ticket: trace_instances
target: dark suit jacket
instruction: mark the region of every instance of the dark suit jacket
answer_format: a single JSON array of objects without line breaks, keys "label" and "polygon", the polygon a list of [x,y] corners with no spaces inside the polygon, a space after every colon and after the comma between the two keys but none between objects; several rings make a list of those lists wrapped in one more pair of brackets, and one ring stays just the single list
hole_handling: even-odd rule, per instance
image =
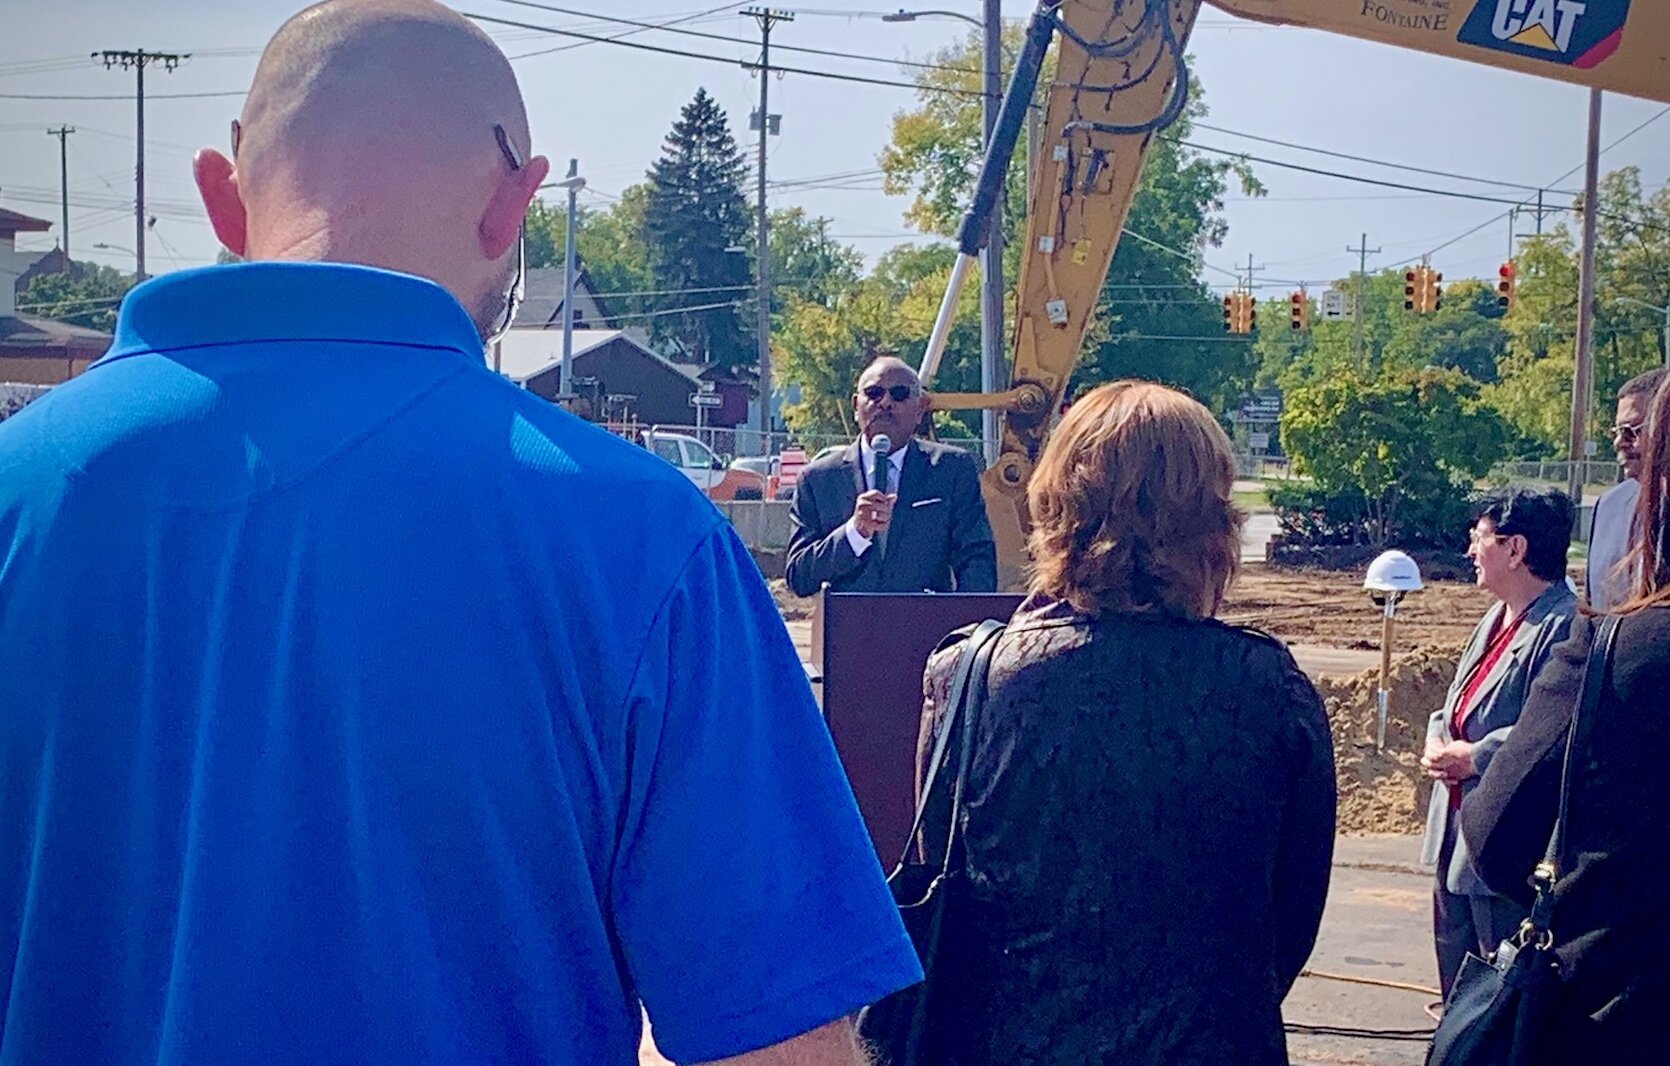
[{"label": "dark suit jacket", "polygon": [[[1541,1063],[1604,1063],[1608,1066],[1665,1061],[1664,1015],[1670,1004],[1670,836],[1665,826],[1670,794],[1670,608],[1650,608],[1624,617],[1585,751],[1581,751],[1569,813],[1566,863],[1555,886],[1557,904],[1552,925],[1562,973],[1549,1011],[1554,1023],[1536,1059]],[[1528,878],[1545,849],[1555,819],[1566,732],[1579,692],[1595,623],[1579,617],[1537,681],[1518,723],[1462,809],[1461,822],[1478,874],[1492,890],[1530,904]]]},{"label": "dark suit jacket", "polygon": [[814,596],[825,583],[840,592],[996,592],[996,553],[974,457],[956,448],[915,439],[908,446],[884,555],[875,543],[861,558],[853,552],[843,528],[866,484],[859,443],[805,468],[799,478],[791,511],[792,530],[785,578],[797,596]]}]

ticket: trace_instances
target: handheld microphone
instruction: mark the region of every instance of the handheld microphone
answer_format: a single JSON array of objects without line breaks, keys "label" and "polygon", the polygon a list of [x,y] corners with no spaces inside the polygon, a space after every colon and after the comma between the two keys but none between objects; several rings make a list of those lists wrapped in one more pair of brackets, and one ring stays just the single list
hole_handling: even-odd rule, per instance
[{"label": "handheld microphone", "polygon": [[878,434],[870,441],[875,455],[871,486],[874,491],[887,493],[889,486],[889,460],[892,443],[886,434]]}]

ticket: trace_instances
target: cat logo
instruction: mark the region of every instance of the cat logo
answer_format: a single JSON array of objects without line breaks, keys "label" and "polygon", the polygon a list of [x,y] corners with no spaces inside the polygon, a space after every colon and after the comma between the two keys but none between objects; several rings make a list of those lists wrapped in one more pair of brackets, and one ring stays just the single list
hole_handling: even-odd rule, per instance
[{"label": "cat logo", "polygon": [[1621,41],[1631,0],[1478,0],[1458,36],[1461,42],[1584,69],[1592,68],[1613,54]]}]

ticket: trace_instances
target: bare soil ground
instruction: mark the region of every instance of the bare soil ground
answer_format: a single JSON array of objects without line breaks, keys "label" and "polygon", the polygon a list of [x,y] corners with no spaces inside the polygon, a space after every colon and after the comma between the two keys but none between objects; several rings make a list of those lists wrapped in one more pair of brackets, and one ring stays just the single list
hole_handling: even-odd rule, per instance
[{"label": "bare soil ground", "polygon": [[[1309,570],[1274,570],[1262,565],[1245,565],[1219,617],[1231,622],[1256,626],[1292,643],[1360,650],[1378,650],[1381,632],[1381,612],[1363,591],[1359,575]],[[1434,582],[1406,599],[1398,610],[1393,648],[1438,647],[1460,649],[1494,599],[1490,594],[1470,583]]]},{"label": "bare soil ground", "polygon": [[[1357,575],[1311,570],[1273,570],[1261,564],[1245,565],[1219,617],[1233,623],[1257,626],[1291,643],[1354,650],[1378,650],[1382,616],[1360,587],[1361,579]],[[1405,649],[1424,646],[1460,648],[1492,601],[1489,594],[1469,583],[1435,582],[1411,597],[1399,609],[1394,646]],[[771,584],[785,618],[792,621],[810,618],[813,601],[795,598],[780,579]]]}]

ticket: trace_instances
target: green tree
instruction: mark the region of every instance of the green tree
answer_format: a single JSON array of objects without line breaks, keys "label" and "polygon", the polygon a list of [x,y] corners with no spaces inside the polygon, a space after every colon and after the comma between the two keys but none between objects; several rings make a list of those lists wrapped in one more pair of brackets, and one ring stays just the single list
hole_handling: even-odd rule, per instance
[{"label": "green tree", "polygon": [[[653,297],[632,295],[679,287],[658,284],[643,237],[643,220],[650,189],[646,184],[628,186],[619,200],[602,209],[582,207],[577,213],[576,228],[577,257],[604,301],[620,317],[611,324],[621,326],[644,320],[643,313],[654,310]],[[527,251],[529,267],[563,267],[566,254],[566,206],[551,205],[537,199],[531,206],[528,217]],[[700,302],[712,302],[707,293]]]},{"label": "green tree", "polygon": [[[950,254],[899,249],[883,257],[873,273],[826,303],[794,295],[772,336],[774,364],[785,384],[801,385],[801,401],[784,408],[789,423],[802,434],[849,434],[857,430],[852,420],[851,398],[859,373],[868,362],[879,354],[896,354],[914,364],[924,350],[949,277]],[[943,391],[963,391],[977,388],[979,340],[978,293],[972,289],[963,290],[937,383]],[[974,433],[977,415],[959,411],[948,428],[964,434]]]},{"label": "green tree", "polygon": [[[736,366],[752,360],[740,301],[726,297],[744,293],[752,282],[747,255],[728,250],[743,244],[751,218],[743,187],[747,169],[723,110],[703,88],[683,110],[664,142],[663,154],[650,168],[641,230],[658,289],[678,290],[659,299],[652,334],[692,362]],[[691,303],[692,296],[717,297]]]},{"label": "green tree", "polygon": [[71,271],[36,276],[17,298],[18,309],[23,313],[107,332],[114,329],[121,300],[137,283],[137,277],[108,267],[79,262]]},{"label": "green tree", "polygon": [[[1662,314],[1639,305],[1670,306],[1670,186],[1662,186],[1650,196],[1643,192],[1639,168],[1629,167],[1605,175],[1600,186],[1597,232],[1594,325],[1595,383],[1589,425],[1608,425],[1614,394],[1625,380],[1665,360]],[[1509,335],[1508,351],[1501,363],[1501,381],[1490,390],[1490,399],[1516,427],[1534,454],[1569,458],[1570,411],[1579,290],[1579,253],[1573,225],[1561,223],[1542,235],[1523,238],[1518,251],[1519,300],[1502,322]]]},{"label": "green tree", "polygon": [[1510,431],[1501,417],[1481,399],[1479,384],[1456,369],[1394,369],[1374,377],[1351,368],[1289,391],[1281,422],[1282,444],[1298,472],[1313,479],[1315,497],[1327,501],[1345,500],[1361,508],[1360,527],[1370,542],[1380,547],[1409,529],[1416,536],[1447,535],[1454,530],[1432,530],[1423,518],[1442,511],[1444,502],[1462,499],[1469,483],[1483,477],[1506,453]]},{"label": "green tree", "polygon": [[803,208],[794,207],[771,211],[769,240],[774,284],[773,312],[779,314],[787,307],[792,295],[826,304],[855,285],[863,274],[863,256],[855,249],[829,236],[830,219],[810,217]]},{"label": "green tree", "polygon": [[[1191,120],[1207,114],[1198,86],[1187,115],[1150,144],[1142,180],[1125,228],[1140,237],[1121,241],[1074,379],[1081,387],[1120,377],[1139,376],[1178,385],[1220,405],[1240,394],[1251,381],[1256,363],[1247,340],[1223,336],[1218,301],[1198,280],[1201,255],[1225,238],[1221,198],[1233,179],[1254,195],[1261,190],[1248,170],[1234,162],[1209,159],[1176,143],[1187,138]],[[927,231],[951,236],[958,226],[980,168],[983,140],[980,96],[979,55],[978,34],[971,34],[966,40],[931,57],[939,68],[916,73],[920,105],[895,117],[892,141],[879,159],[887,191],[915,194],[905,218]],[[1020,147],[1008,173],[1005,230],[1008,237],[1007,277],[1014,282],[1022,251],[1015,238],[1024,226],[1026,205],[1024,146]],[[1020,45],[1020,30],[1013,27],[1005,36],[1011,55]],[[1053,58],[1039,80],[1042,87],[1053,82]]]}]

